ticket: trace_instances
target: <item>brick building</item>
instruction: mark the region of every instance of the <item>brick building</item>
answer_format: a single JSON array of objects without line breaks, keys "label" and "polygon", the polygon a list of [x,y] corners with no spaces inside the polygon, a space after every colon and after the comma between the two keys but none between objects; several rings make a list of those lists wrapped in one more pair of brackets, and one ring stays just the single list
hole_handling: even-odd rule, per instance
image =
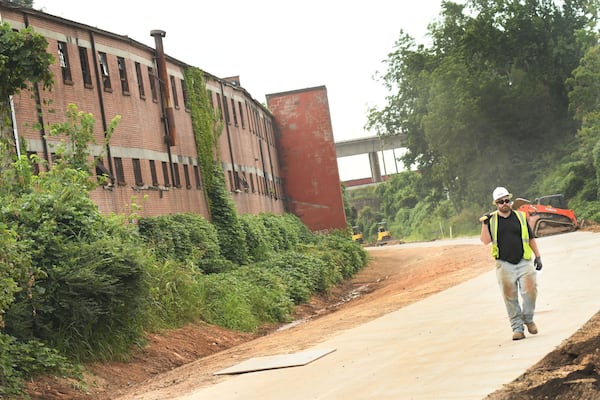
[{"label": "brick building", "polygon": [[[64,121],[68,104],[75,104],[80,111],[93,114],[96,123],[94,153],[103,157],[97,172],[111,175],[112,184],[95,190],[90,194],[102,212],[127,213],[132,202],[141,205],[140,216],[150,216],[182,212],[195,212],[210,219],[187,101],[184,80],[184,70],[188,65],[165,54],[162,43],[166,32],[152,31],[156,47],[149,47],[129,38],[41,12],[0,1],[0,18],[14,29],[29,27],[46,38],[49,52],[55,56],[56,61],[51,67],[55,82],[51,91],[44,91],[39,87],[13,96],[15,125],[19,137],[25,140],[28,153],[34,153],[51,163],[57,138],[45,135],[49,124]],[[278,118],[279,107],[273,113],[258,102],[241,86],[239,77],[220,78],[205,72],[205,79],[213,108],[223,119],[223,131],[219,138],[219,156],[225,175],[226,183],[239,213],[275,213],[294,212],[313,230],[346,227],[339,180],[332,184],[338,170],[325,89],[318,90],[321,108],[299,108],[298,112],[313,112],[320,122],[295,131],[296,139],[291,141],[287,134],[280,138]],[[309,196],[315,203],[327,204],[327,208],[316,208],[329,216],[318,223],[318,212],[305,213],[297,205],[307,200],[297,185],[321,180],[316,168],[305,171],[311,174],[310,179],[300,179],[299,166],[315,161],[313,155],[304,153],[305,161],[291,147],[310,142],[331,147],[319,171],[336,169],[326,174],[327,184],[337,187],[339,192],[320,189]],[[104,146],[104,133],[112,118],[118,115],[122,117],[108,143]],[[320,150],[315,146],[302,145],[305,151]],[[297,171],[286,177],[280,165],[286,165],[286,171]],[[319,196],[332,196],[336,199],[318,199]],[[36,123],[43,125],[41,131],[34,128]],[[281,110],[285,118],[289,114],[289,110]],[[306,187],[305,192],[313,191],[313,187]]]},{"label": "brick building", "polygon": [[267,104],[271,111],[277,116],[276,120],[281,160],[281,169],[284,180],[284,189],[289,198],[289,209],[314,231],[325,230],[333,228],[343,229],[346,225],[345,214],[337,212],[344,209],[334,140],[328,103],[326,87],[316,87],[294,91],[267,95]]}]

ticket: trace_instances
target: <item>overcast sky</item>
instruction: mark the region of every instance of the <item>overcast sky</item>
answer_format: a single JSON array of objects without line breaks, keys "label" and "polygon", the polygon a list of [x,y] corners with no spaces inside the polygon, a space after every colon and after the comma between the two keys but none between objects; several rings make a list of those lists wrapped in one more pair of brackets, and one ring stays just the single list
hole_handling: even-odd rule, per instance
[{"label": "overcast sky", "polygon": [[[154,40],[150,35],[151,30],[158,29],[166,31],[164,50],[169,55],[218,77],[240,76],[241,85],[259,102],[267,103],[264,95],[324,85],[327,89],[335,142],[374,135],[364,130],[367,108],[384,104],[385,90],[373,77],[377,71],[384,72],[385,66],[382,62],[392,50],[401,29],[415,38],[418,43],[426,43],[427,26],[438,17],[442,0],[350,0],[343,2],[328,0],[306,0],[292,3],[278,0],[183,1],[119,0],[86,1],[76,0],[34,0],[34,7],[48,13],[132,38],[154,48]],[[371,176],[367,156],[352,156],[338,160],[341,180],[345,180]],[[382,172],[396,172],[391,153],[385,152],[386,167],[382,167]]]}]

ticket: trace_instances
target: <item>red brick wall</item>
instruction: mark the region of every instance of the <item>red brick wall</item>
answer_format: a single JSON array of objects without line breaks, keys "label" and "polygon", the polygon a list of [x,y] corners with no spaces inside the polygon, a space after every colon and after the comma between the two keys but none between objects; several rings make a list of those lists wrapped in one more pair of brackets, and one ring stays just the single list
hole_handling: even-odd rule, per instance
[{"label": "red brick wall", "polygon": [[[196,146],[189,112],[185,109],[182,86],[184,63],[167,58],[167,74],[175,78],[178,106],[173,111],[178,138],[174,146],[166,146],[160,103],[152,99],[148,66],[158,75],[158,69],[154,61],[154,49],[127,38],[33,10],[26,10],[29,26],[48,40],[48,52],[57,57],[57,41],[66,43],[72,80],[66,83],[62,78],[60,65],[56,62],[50,68],[56,80],[52,90],[41,92],[43,126],[65,120],[65,111],[69,103],[75,103],[80,111],[93,114],[96,121],[94,130],[97,146],[94,153],[99,154],[104,140],[104,126],[117,114],[121,119],[109,143],[112,166],[116,157],[123,163],[124,184],[94,191],[91,196],[102,212],[128,213],[134,211],[143,216],[188,212],[209,216],[204,189],[195,187],[194,166],[198,165]],[[279,162],[272,135],[268,138],[267,132],[274,130],[271,114],[236,83],[230,83],[211,76],[206,78],[208,88],[227,97],[231,119],[220,139],[220,155],[228,181],[228,173],[235,172],[254,182],[254,189],[235,191],[231,185],[232,197],[240,213],[272,212],[278,214],[285,212],[282,196],[273,193],[257,183],[266,177],[269,182],[280,182]],[[27,140],[29,150],[44,158],[44,147],[40,132],[33,127],[38,120],[35,101],[28,90],[14,97],[19,135]],[[111,81],[112,91],[104,90],[97,73],[98,52],[106,53]],[[3,20],[19,30],[26,25],[23,11],[0,6]],[[92,87],[84,87],[78,47],[86,47],[92,78]],[[178,164],[181,187],[174,187],[173,177],[169,176],[169,186],[163,177],[162,162]],[[117,57],[122,57],[125,61],[129,93],[122,93]],[[136,185],[133,169],[133,159],[139,159],[143,185]],[[140,63],[145,96],[140,95],[135,66],[136,62]],[[150,169],[150,160],[155,162],[158,185],[153,185]],[[187,188],[183,166],[188,165],[191,187]],[[231,98],[235,103],[238,123],[233,120]],[[142,210],[132,210],[132,202],[140,206]],[[168,36],[164,41],[167,54],[169,46]],[[57,142],[59,138],[47,138],[51,142]],[[173,100],[172,87],[169,94]],[[105,157],[107,168],[109,160]]]},{"label": "red brick wall", "polygon": [[278,136],[277,136],[285,189],[290,209],[313,231],[336,229],[345,229],[347,224],[345,216],[336,155],[326,88],[322,86],[301,90],[267,95],[267,103],[277,122]]}]

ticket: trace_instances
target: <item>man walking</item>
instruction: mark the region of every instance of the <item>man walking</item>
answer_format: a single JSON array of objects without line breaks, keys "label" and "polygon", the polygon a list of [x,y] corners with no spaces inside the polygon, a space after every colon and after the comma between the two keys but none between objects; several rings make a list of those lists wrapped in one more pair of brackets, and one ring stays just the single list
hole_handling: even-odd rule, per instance
[{"label": "man walking", "polygon": [[[497,210],[483,217],[480,239],[484,245],[491,244],[491,253],[496,261],[496,274],[502,293],[513,333],[513,340],[525,339],[524,324],[530,334],[538,334],[538,328],[533,320],[537,294],[536,270],[542,270],[542,263],[540,253],[536,242],[526,218],[525,213],[511,208],[512,202],[512,196],[505,187],[497,187],[493,192],[493,200]],[[519,301],[519,292],[522,299],[522,309]]]}]

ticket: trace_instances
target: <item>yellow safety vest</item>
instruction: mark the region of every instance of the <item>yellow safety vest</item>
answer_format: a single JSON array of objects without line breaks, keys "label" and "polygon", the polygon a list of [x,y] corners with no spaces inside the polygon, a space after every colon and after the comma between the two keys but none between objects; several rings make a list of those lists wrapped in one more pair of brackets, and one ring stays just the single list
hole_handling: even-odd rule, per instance
[{"label": "yellow safety vest", "polygon": [[[530,260],[533,252],[529,244],[529,234],[526,219],[525,213],[521,211],[514,210],[511,212],[515,213],[521,225],[521,234],[523,245],[523,259]],[[499,256],[499,248],[497,243],[498,219],[498,213],[495,211],[490,219],[490,228],[492,239],[491,253],[493,257],[497,259]]]}]

